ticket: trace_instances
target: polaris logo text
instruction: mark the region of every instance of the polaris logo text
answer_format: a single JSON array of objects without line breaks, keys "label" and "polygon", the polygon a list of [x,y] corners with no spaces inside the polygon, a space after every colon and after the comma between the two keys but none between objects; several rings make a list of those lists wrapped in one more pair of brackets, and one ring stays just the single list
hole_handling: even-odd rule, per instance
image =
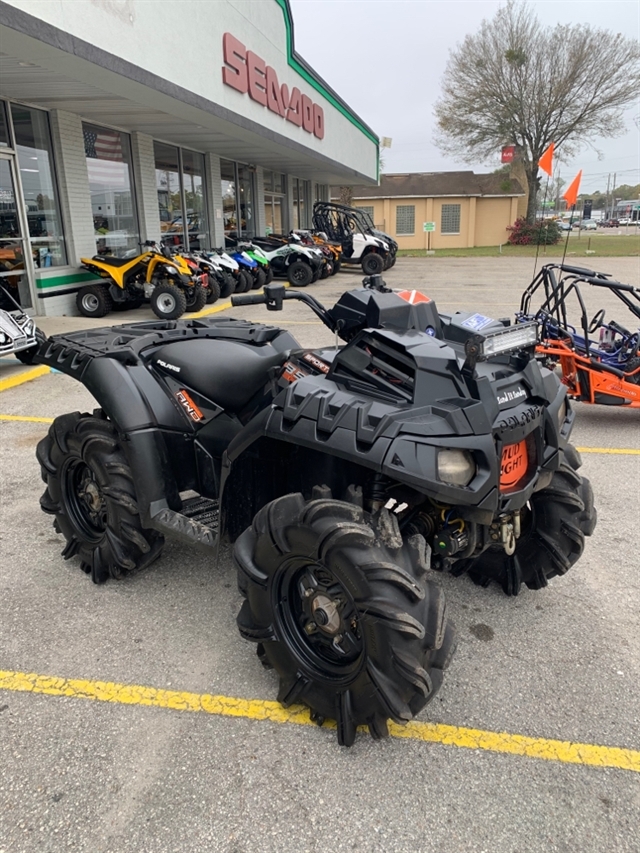
[{"label": "polaris logo text", "polygon": [[157,359],[157,364],[164,368],[172,371],[178,373],[182,370],[180,367],[167,363],[163,360]]},{"label": "polaris logo text", "polygon": [[223,82],[243,94],[248,93],[253,100],[309,133],[313,133],[320,140],[324,138],[324,112],[321,106],[313,102],[310,97],[295,87],[290,91],[287,84],[280,84],[275,70],[253,52],[249,50],[230,33],[224,33],[223,38],[223,56],[225,64],[222,70]]}]

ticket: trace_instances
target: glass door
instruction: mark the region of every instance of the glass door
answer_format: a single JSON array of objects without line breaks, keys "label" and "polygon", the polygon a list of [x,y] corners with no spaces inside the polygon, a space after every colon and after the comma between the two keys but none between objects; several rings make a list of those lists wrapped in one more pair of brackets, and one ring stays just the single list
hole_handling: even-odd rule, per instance
[{"label": "glass door", "polygon": [[[25,237],[27,233],[25,212],[16,174],[15,159],[13,155],[0,151],[0,283],[24,309],[34,308],[33,285],[34,278],[33,269],[33,261],[29,240]],[[9,308],[5,294],[0,290],[0,308]]]}]

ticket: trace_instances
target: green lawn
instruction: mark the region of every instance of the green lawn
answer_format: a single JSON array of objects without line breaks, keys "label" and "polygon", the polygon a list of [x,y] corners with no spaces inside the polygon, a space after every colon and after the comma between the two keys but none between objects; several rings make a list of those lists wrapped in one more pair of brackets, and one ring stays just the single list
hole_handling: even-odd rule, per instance
[{"label": "green lawn", "polygon": [[[609,234],[598,232],[582,232],[578,237],[578,233],[570,232],[567,257],[627,257],[640,256],[640,234],[636,227],[627,234]],[[497,257],[501,255],[508,257],[536,257],[536,246],[512,246],[504,243],[502,246],[450,249],[437,249],[431,257]],[[539,257],[549,256],[554,257],[561,256],[564,250],[566,235],[562,241],[554,246],[539,246]],[[426,250],[398,250],[398,257],[426,257]]]}]

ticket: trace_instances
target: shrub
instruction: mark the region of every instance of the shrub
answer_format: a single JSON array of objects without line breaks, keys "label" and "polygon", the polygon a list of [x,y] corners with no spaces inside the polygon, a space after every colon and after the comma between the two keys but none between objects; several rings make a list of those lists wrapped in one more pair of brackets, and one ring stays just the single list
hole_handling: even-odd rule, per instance
[{"label": "shrub", "polygon": [[514,245],[553,245],[560,241],[562,234],[556,222],[551,220],[539,220],[532,224],[527,222],[525,218],[518,218],[513,225],[506,228],[510,232],[508,243]]}]

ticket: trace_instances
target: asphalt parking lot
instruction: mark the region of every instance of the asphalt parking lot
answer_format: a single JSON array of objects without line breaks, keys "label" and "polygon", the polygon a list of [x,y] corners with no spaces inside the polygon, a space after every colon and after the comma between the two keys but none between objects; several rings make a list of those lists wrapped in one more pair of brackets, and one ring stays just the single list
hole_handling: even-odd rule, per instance
[{"label": "asphalt parking lot", "polygon": [[[28,368],[3,358],[0,364],[0,853],[124,853],[200,853],[388,852],[417,853],[556,853],[637,852],[640,815],[640,585],[638,556],[640,520],[640,435],[637,411],[578,406],[574,443],[583,449],[583,472],[593,483],[600,521],[578,565],[543,590],[508,599],[497,587],[477,588],[467,579],[438,576],[460,635],[458,650],[438,696],[409,728],[379,743],[362,733],[351,750],[338,747],[334,730],[307,725],[305,714],[277,710],[275,674],[261,667],[252,647],[241,639],[234,623],[240,601],[229,551],[223,551],[219,565],[190,548],[167,541],[163,555],[150,569],[126,580],[95,587],[74,562],[60,557],[62,542],[37,504],[43,487],[33,451],[53,416],[94,407],[89,394],[69,377],[47,372],[23,383]],[[401,259],[385,279],[428,292],[443,310],[469,308],[494,316],[512,316],[534,265],[531,259],[426,259]],[[332,336],[302,304],[290,303],[276,316],[255,305],[231,314],[288,326],[304,346],[331,344]],[[349,270],[308,290],[329,305],[362,277]],[[639,258],[610,258],[599,266],[621,280],[640,285]],[[40,324],[48,334],[101,323],[80,318],[47,318]],[[627,318],[607,300],[608,314],[624,323]],[[152,316],[144,309],[113,321]]]}]

